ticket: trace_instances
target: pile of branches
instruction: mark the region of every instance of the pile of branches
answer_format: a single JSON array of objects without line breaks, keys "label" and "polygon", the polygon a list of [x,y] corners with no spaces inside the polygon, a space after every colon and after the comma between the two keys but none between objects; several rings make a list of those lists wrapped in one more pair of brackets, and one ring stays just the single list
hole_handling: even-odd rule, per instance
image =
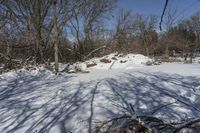
[{"label": "pile of branches", "polygon": [[11,70],[15,70],[23,68],[30,69],[32,69],[35,64],[35,58],[31,56],[32,57],[27,58],[26,60],[18,59],[13,59],[12,57],[5,55],[1,53],[0,54],[0,74],[6,72],[7,72]]},{"label": "pile of branches", "polygon": [[[169,120],[167,120],[153,116],[154,115],[139,115],[137,116],[134,114],[130,115],[125,115],[115,118],[108,120],[109,121],[102,122],[95,127],[92,132],[93,133],[181,133],[185,131],[188,132],[196,133],[200,133],[200,118],[189,118],[185,120],[182,120],[178,122],[166,122]],[[133,109],[132,107],[131,105],[131,109]]]},{"label": "pile of branches", "polygon": [[169,123],[163,122],[165,121],[160,118],[159,118],[152,116],[140,116],[134,117],[127,115],[125,115],[120,117],[114,118],[105,122],[104,122],[98,126],[97,125],[93,131],[93,133],[178,133],[184,130],[195,132],[200,132],[200,127],[199,122],[200,124],[200,118],[196,119],[191,119],[187,121],[178,123]]},{"label": "pile of branches", "polygon": [[22,60],[20,60],[12,59],[12,58],[1,53],[0,54],[0,65],[1,65],[0,69],[0,73],[6,72],[10,70],[22,68],[23,65]]},{"label": "pile of branches", "polygon": [[22,59],[15,59],[9,56],[2,53],[0,53],[0,74],[7,72],[9,72],[11,70],[15,70],[23,68],[27,70],[28,71],[36,70],[38,66],[45,66],[48,70],[53,71],[54,71],[54,65],[52,64],[50,64],[50,60],[48,59],[47,61],[43,60],[44,63],[42,64],[36,63],[36,58],[34,56],[30,56],[30,57],[24,60]]}]

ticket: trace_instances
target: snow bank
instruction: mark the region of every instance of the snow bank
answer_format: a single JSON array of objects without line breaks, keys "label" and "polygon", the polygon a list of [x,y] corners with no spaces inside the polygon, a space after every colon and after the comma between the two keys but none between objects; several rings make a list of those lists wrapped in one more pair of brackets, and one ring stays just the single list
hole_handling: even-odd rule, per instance
[{"label": "snow bank", "polygon": [[143,55],[139,54],[129,54],[125,55],[123,54],[114,53],[107,55],[103,57],[97,58],[93,58],[87,61],[80,63],[76,63],[72,65],[69,66],[69,72],[75,72],[77,68],[80,71],[87,71],[97,69],[105,70],[112,69],[132,69],[137,68],[142,66],[146,66],[149,61],[152,65],[153,60]]},{"label": "snow bank", "polygon": [[[85,62],[87,65],[90,64],[97,64],[90,68],[97,69],[130,69],[132,68],[146,65],[147,62],[150,61],[152,62],[153,60],[143,55],[139,54],[128,54],[126,55],[120,54],[114,53],[116,54],[112,54],[99,58],[95,58]],[[106,62],[106,63],[101,60],[107,60],[110,62]]]}]

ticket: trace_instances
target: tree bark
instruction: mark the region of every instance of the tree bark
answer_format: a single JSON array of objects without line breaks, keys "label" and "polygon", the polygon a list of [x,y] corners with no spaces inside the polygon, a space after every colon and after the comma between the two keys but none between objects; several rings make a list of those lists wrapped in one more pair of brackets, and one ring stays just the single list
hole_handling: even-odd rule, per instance
[{"label": "tree bark", "polygon": [[169,46],[167,41],[165,52],[165,56],[168,57],[169,57]]},{"label": "tree bark", "polygon": [[35,10],[36,14],[35,13],[36,17],[36,24],[35,22],[36,26],[35,24],[36,32],[36,38],[35,51],[35,55],[36,63],[40,62],[41,58],[40,50],[41,40],[42,36],[41,38],[41,26],[42,28],[41,23],[41,2],[40,0],[36,0],[37,4],[36,2],[36,12]]},{"label": "tree bark", "polygon": [[59,43],[58,36],[58,31],[59,31],[57,18],[56,7],[57,0],[52,0],[53,14],[54,29],[54,50],[55,64],[55,73],[57,74],[59,70],[58,61],[59,61],[58,54],[58,47]]}]

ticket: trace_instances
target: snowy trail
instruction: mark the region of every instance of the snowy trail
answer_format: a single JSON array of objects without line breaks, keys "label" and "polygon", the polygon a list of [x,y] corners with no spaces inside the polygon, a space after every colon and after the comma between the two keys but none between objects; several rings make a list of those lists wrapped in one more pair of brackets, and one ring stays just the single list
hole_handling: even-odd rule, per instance
[{"label": "snowy trail", "polygon": [[[133,113],[129,106],[130,102],[133,106],[136,114],[153,114],[159,117],[170,118],[170,120],[175,121],[183,119],[187,117],[200,117],[200,65],[195,64],[191,65],[175,64],[165,64],[160,66],[144,67],[131,70],[112,70],[108,71],[102,70],[94,70],[87,74],[66,74],[55,76],[48,72],[44,71],[34,74],[25,71],[21,71],[7,73],[0,76],[0,133],[32,133],[37,132],[64,133],[68,131],[79,133],[90,132],[96,123],[102,120],[106,120],[124,113]],[[159,111],[155,109],[160,108]]]}]

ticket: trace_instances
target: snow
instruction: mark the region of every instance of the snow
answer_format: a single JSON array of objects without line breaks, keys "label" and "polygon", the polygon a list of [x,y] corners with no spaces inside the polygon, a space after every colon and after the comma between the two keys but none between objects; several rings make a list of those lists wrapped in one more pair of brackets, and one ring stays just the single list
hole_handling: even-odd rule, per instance
[{"label": "snow", "polygon": [[[125,55],[123,54],[113,53],[111,54],[110,54],[100,58],[95,58],[88,60],[84,62],[77,62],[69,66],[68,70],[70,70],[67,72],[73,73],[71,72],[76,72],[76,70],[81,71],[90,71],[95,69],[95,70],[99,69],[100,70],[117,69],[134,69],[138,67],[145,66],[147,62],[153,62],[153,60],[147,57],[140,54],[129,54]],[[106,63],[100,60],[105,60],[109,62],[106,62]],[[90,65],[94,65],[90,67],[86,67]]]},{"label": "snow", "polygon": [[[148,61],[152,61],[151,59],[145,56],[138,54],[129,54],[125,55],[121,54],[114,53],[116,54],[111,54],[103,57],[101,58],[95,58],[88,61],[86,61],[86,65],[87,64],[93,63],[98,64],[92,68],[97,69],[125,69],[123,68],[127,69],[130,69],[131,66],[141,66],[146,65],[144,64]],[[102,59],[107,59],[111,61],[110,63],[104,63],[100,61]]]},{"label": "snow", "polygon": [[[156,66],[148,66],[144,65],[146,61],[151,59],[141,55],[131,55],[131,54],[124,57],[118,57],[113,66],[112,69],[108,69],[114,60],[110,63],[103,63],[99,60],[105,57],[92,59],[86,62],[88,63],[96,61],[97,65],[91,68],[86,68],[91,72],[87,73],[63,73],[60,75],[56,75],[42,67],[28,71],[24,69],[13,71],[0,75],[0,133],[32,133],[36,132],[63,133],[71,130],[74,133],[87,133],[100,121],[106,120],[121,115],[119,114],[131,113],[130,103],[134,106],[135,114],[150,114],[156,109],[164,105],[171,103],[170,105],[162,108],[153,114],[158,117],[169,118],[170,121],[176,121],[193,117],[200,117],[200,64],[166,63]],[[123,59],[128,60],[124,64],[119,61]],[[105,58],[111,59],[114,55],[108,56]],[[192,105],[188,107],[186,104]],[[86,69],[85,64],[83,68]]]}]

